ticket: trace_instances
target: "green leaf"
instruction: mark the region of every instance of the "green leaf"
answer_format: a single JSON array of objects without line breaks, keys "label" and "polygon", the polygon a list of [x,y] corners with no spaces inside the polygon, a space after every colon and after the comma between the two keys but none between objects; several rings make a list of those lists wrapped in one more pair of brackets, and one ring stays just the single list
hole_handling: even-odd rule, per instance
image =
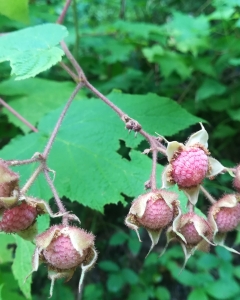
[{"label": "green leaf", "polygon": [[142,38],[143,39],[145,40],[149,38],[151,33],[156,33],[161,34],[163,33],[163,29],[160,26],[153,24],[141,22],[132,22],[120,20],[119,20],[112,26],[116,29],[123,33],[129,34],[128,35],[132,38],[137,38],[137,41],[140,42]]},{"label": "green leaf", "polygon": [[137,256],[140,250],[142,245],[139,241],[135,231],[131,231],[130,234],[129,238],[128,239],[128,247],[132,254],[136,256]]},{"label": "green leaf", "polygon": [[133,286],[132,288],[131,286],[131,291],[128,296],[127,300],[146,300],[150,299],[150,296],[151,292],[149,288],[144,288],[137,286]]},{"label": "green leaf", "polygon": [[109,99],[119,106],[125,112],[140,123],[145,130],[154,135],[156,132],[164,136],[170,136],[192,125],[202,121],[201,119],[194,116],[190,114],[184,109],[174,101],[168,98],[158,96],[154,94],[150,93],[146,95],[135,95],[125,94],[114,92],[109,95]]},{"label": "green leaf", "polygon": [[15,244],[15,240],[13,236],[12,235],[8,235],[4,233],[0,233],[0,241],[1,245],[0,250],[0,263],[10,262],[13,261],[13,252],[14,248],[8,248],[9,245],[13,245]]},{"label": "green leaf", "polygon": [[171,52],[169,51],[164,53],[161,57],[155,57],[155,61],[159,63],[160,67],[160,70],[163,76],[167,78],[168,77],[174,72],[178,74],[181,78],[181,79],[185,79],[190,78],[192,72],[192,68],[188,65],[183,56],[175,52]]},{"label": "green leaf", "polygon": [[197,54],[199,48],[208,44],[206,38],[209,34],[209,22],[206,16],[202,14],[198,17],[193,17],[188,14],[184,14],[179,12],[174,12],[171,20],[165,25],[171,37],[170,43],[178,48],[177,49],[183,52],[191,51],[195,54]]},{"label": "green leaf", "polygon": [[115,263],[109,260],[104,260],[106,261],[100,261],[98,265],[100,269],[101,269],[108,272],[118,272],[120,270],[119,266]]},{"label": "green leaf", "polygon": [[12,269],[15,279],[17,279],[19,286],[21,290],[27,299],[31,299],[31,284],[32,280],[31,275],[27,280],[24,285],[23,284],[26,278],[26,276],[30,274],[32,267],[32,257],[35,247],[31,242],[24,240],[20,237],[16,235],[15,238],[16,239],[17,247],[14,262],[13,261]]},{"label": "green leaf", "polygon": [[0,267],[0,285],[3,286],[1,292],[1,296],[3,300],[7,300],[11,299],[18,300],[26,300],[26,296],[25,298],[21,293],[19,289],[18,284],[13,275],[13,273],[9,265],[7,264],[1,264]]},{"label": "green leaf", "polygon": [[219,258],[212,254],[208,253],[204,253],[198,258],[196,262],[199,269],[202,270],[209,270],[213,268],[215,268],[220,265],[221,261],[220,262]]},{"label": "green leaf", "polygon": [[142,52],[143,52],[144,55],[149,62],[153,62],[155,61],[155,57],[160,56],[161,56],[165,53],[164,52],[163,48],[159,45],[155,45],[150,48],[143,48]]},{"label": "green leaf", "polygon": [[122,288],[124,285],[124,279],[120,273],[116,273],[118,274],[111,274],[108,278],[107,283],[107,287],[108,291],[116,293],[117,292],[122,289]]},{"label": "green leaf", "polygon": [[[60,82],[38,78],[33,78],[27,79],[23,81],[16,81],[11,78],[11,79],[4,81],[0,83],[0,93],[6,100],[10,95],[11,101],[8,102],[10,106],[14,109],[34,126],[39,122],[44,115],[53,110],[57,108],[67,101],[73,90],[75,85],[71,82]],[[9,121],[22,129],[25,133],[30,131],[29,127],[24,124],[10,112],[4,108],[3,111],[8,117]],[[75,100],[80,99],[83,94],[82,90],[77,96]]]},{"label": "green leaf", "polygon": [[0,286],[0,300],[3,300],[2,295],[2,289],[4,285],[2,283]]},{"label": "green leaf", "polygon": [[137,274],[132,270],[128,268],[123,268],[125,269],[122,269],[121,273],[123,278],[125,282],[131,285],[137,284],[139,280],[139,278]]},{"label": "green leaf", "polygon": [[156,299],[161,300],[169,300],[171,299],[171,295],[168,289],[164,287],[158,286],[160,287],[157,287],[155,291],[155,295]]},{"label": "green leaf", "polygon": [[117,232],[113,235],[112,236],[110,240],[109,241],[109,245],[114,246],[116,246],[124,244],[127,239],[128,239],[128,235],[124,232],[123,231],[119,231]]},{"label": "green leaf", "polygon": [[210,79],[205,79],[203,83],[197,91],[196,96],[196,100],[198,101],[203,100],[215,95],[221,95],[226,92],[226,87],[217,81]]},{"label": "green leaf", "polygon": [[29,19],[28,12],[28,0],[0,0],[0,14],[4,15],[11,19],[22,22],[26,23]]},{"label": "green leaf", "polygon": [[239,279],[240,279],[240,266],[235,266],[233,270],[234,275]]},{"label": "green leaf", "polygon": [[233,257],[232,258],[232,253],[223,247],[219,246],[215,247],[215,250],[219,258],[223,260],[228,262],[232,261]]},{"label": "green leaf", "polygon": [[237,109],[227,109],[227,112],[231,119],[235,121],[240,121],[240,108],[235,108]]},{"label": "green leaf", "polygon": [[232,58],[229,60],[229,64],[235,66],[239,66],[240,64],[240,58]]},{"label": "green leaf", "polygon": [[[85,205],[102,212],[105,204],[121,202],[125,204],[122,193],[132,197],[144,193],[144,182],[149,179],[149,175],[151,168],[151,160],[134,149],[130,153],[131,161],[122,158],[117,152],[119,148],[119,139],[125,140],[130,147],[137,147],[143,138],[139,136],[135,138],[126,131],[122,122],[105,104],[98,100],[92,99],[73,103],[62,125],[51,150],[49,158],[49,167],[57,172],[55,184],[60,196],[66,196]],[[111,94],[110,98],[141,124],[150,133],[157,132],[170,135],[200,120],[189,114],[174,102],[166,98],[159,97],[153,94],[143,95],[126,95],[118,93]],[[61,108],[43,118],[39,124],[39,134],[32,133],[22,137],[18,137],[0,151],[0,156],[5,159],[23,159],[30,158],[36,152],[42,151],[60,114]],[[43,177],[41,175],[29,191],[31,195],[44,199],[49,199],[52,195]],[[21,170],[21,181],[23,184],[34,170],[34,165],[14,168],[16,170]],[[157,175],[163,169],[158,165]],[[158,176],[158,185],[160,186],[160,176]]]},{"label": "green leaf", "polygon": [[103,295],[103,285],[99,284],[89,284],[85,286],[83,292],[83,299],[86,300],[90,299],[101,300],[104,298]]},{"label": "green leaf", "polygon": [[225,280],[220,280],[213,282],[207,286],[206,286],[205,290],[207,294],[208,294],[212,297],[219,300],[224,299],[228,299],[235,296],[236,295],[240,292],[240,290],[239,286],[237,282],[233,280],[229,280],[223,279]]},{"label": "green leaf", "polygon": [[196,288],[198,289],[194,289],[188,296],[187,300],[197,300],[195,299],[203,300],[207,300],[209,299],[204,290],[200,288]]},{"label": "green leaf", "polygon": [[0,62],[6,61],[10,61],[10,65],[12,69],[12,74],[16,74],[16,80],[24,79],[35,76],[40,73],[48,69],[52,66],[59,62],[64,54],[63,50],[55,46],[69,33],[64,26],[56,24],[43,24],[7,34],[0,37]]},{"label": "green leaf", "polygon": [[38,216],[37,221],[38,233],[42,233],[44,231],[49,228],[50,224],[50,216],[48,214],[45,214]]}]

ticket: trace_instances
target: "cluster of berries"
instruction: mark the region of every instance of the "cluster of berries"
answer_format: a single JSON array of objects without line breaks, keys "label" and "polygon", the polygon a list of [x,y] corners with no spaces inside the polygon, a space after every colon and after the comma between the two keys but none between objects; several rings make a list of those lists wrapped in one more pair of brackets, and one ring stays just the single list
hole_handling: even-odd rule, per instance
[{"label": "cluster of berries", "polygon": [[[204,217],[199,215],[194,212],[194,208],[197,202],[200,188],[202,181],[207,177],[211,179],[218,174],[227,170],[218,161],[211,157],[207,149],[208,134],[202,125],[201,130],[190,136],[188,142],[184,145],[177,142],[169,142],[166,151],[169,164],[165,169],[162,176],[163,185],[161,189],[149,192],[140,196],[133,202],[125,222],[128,227],[136,231],[139,238],[138,228],[143,226],[147,230],[151,239],[152,243],[150,250],[158,243],[162,230],[166,227],[167,243],[164,252],[169,242],[174,239],[178,240],[181,244],[185,255],[185,261],[184,266],[189,258],[196,250],[209,251],[210,245],[221,245],[233,252],[238,253],[237,251],[224,245],[226,233],[235,229],[240,223],[240,195],[236,193],[223,196],[220,200],[214,201],[208,212],[208,216]],[[184,192],[188,198],[188,204],[189,212],[182,214],[181,204],[178,198],[178,194],[165,189],[175,184],[179,185],[178,188]],[[240,188],[240,166],[236,170],[236,176],[234,181],[234,185],[239,192]]]},{"label": "cluster of berries", "polygon": [[0,160],[0,231],[8,233],[15,233],[28,240],[34,240],[36,247],[33,257],[33,268],[32,272],[38,269],[39,262],[46,263],[48,267],[49,277],[52,281],[50,295],[52,295],[53,288],[55,279],[64,277],[69,280],[78,266],[81,266],[82,270],[79,286],[80,290],[85,273],[93,266],[97,258],[97,253],[94,247],[94,235],[74,226],[64,225],[54,225],[44,232],[37,235],[37,217],[42,214],[49,213],[51,217],[58,217],[64,214],[53,214],[49,206],[45,201],[30,197],[21,194],[19,186],[19,175],[10,170],[6,162]]}]

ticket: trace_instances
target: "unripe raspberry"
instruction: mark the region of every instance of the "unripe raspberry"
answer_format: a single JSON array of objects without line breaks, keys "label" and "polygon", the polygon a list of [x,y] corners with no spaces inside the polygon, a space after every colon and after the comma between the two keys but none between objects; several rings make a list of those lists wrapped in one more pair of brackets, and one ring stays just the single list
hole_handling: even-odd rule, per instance
[{"label": "unripe raspberry", "polygon": [[[210,225],[208,224],[206,220],[192,212],[191,212],[181,216],[181,219],[180,224],[178,230],[184,237],[187,243],[188,244],[194,246],[201,242],[203,238],[202,236],[208,236],[211,231]],[[201,231],[201,235],[199,234]]]},{"label": "unripe raspberry", "polygon": [[0,231],[3,231],[7,233],[15,233],[26,229],[33,224],[37,216],[37,211],[36,207],[32,206],[31,205],[24,202],[21,203],[21,204],[12,208],[8,209],[6,209],[3,213],[2,218],[0,222]]},{"label": "unripe raspberry", "polygon": [[218,231],[221,232],[226,232],[234,230],[238,225],[240,221],[240,204],[238,203],[236,207],[230,208],[222,207],[220,210],[216,215],[215,219],[218,227]]},{"label": "unripe raspberry", "polygon": [[147,202],[144,214],[140,219],[140,217],[136,217],[140,224],[147,228],[152,229],[157,229],[166,227],[172,220],[174,215],[173,213],[173,209],[170,208],[163,199],[159,197],[159,198],[155,200],[150,198],[151,199]]},{"label": "unripe raspberry", "polygon": [[12,193],[15,188],[18,187],[19,175],[11,170],[9,168],[7,164],[2,160],[0,160],[0,197],[8,197],[12,196]]},{"label": "unripe raspberry", "polygon": [[[48,246],[42,250],[42,254],[47,263],[54,267],[58,269],[70,269],[75,267],[79,265],[83,262],[86,257],[87,253],[87,248],[82,249],[82,252],[75,249],[69,235],[64,230],[64,226],[60,225],[55,225],[45,232],[37,236],[36,240],[36,244],[40,246],[44,241],[48,239],[49,235],[52,238]],[[79,235],[86,245],[93,245],[94,236],[92,234],[88,233],[81,229],[74,227],[67,227],[67,230],[72,232],[77,231],[78,235]],[[54,230],[55,234],[53,238],[51,235]]]},{"label": "unripe raspberry", "polygon": [[140,196],[136,199],[133,202],[129,212],[125,220],[125,224],[130,228],[136,231],[140,242],[141,240],[138,232],[138,228],[142,226],[146,228],[151,239],[152,245],[149,252],[151,251],[153,247],[157,244],[161,234],[163,228],[167,227],[172,222],[174,218],[179,212],[179,206],[178,195],[173,192],[169,192],[165,190],[161,189],[153,192],[149,192]]},{"label": "unripe raspberry", "polygon": [[234,230],[238,225],[240,222],[240,209],[239,196],[232,194],[230,195],[226,195],[215,203],[212,206],[209,211],[209,220],[211,220],[215,229],[215,231],[223,233]]},{"label": "unripe raspberry", "polygon": [[215,159],[209,156],[210,154],[207,149],[208,147],[208,134],[201,123],[202,129],[199,131],[191,135],[185,145],[176,141],[168,142],[166,153],[169,163],[162,174],[162,188],[168,188],[175,184],[185,193],[192,205],[196,205],[198,198],[200,186],[205,177],[214,178],[218,174],[222,172],[225,168],[222,164]]},{"label": "unripe raspberry", "polygon": [[79,292],[80,292],[85,272],[92,268],[97,259],[97,253],[94,247],[94,236],[92,233],[88,233],[82,229],[73,226],[55,225],[46,231],[40,234],[36,238],[36,249],[33,258],[33,271],[38,270],[39,259],[48,265],[49,274],[48,275],[52,282],[50,292],[50,296],[52,295],[55,278],[66,278],[68,281],[72,276],[77,266],[82,266],[82,272],[79,284]]},{"label": "unripe raspberry", "polygon": [[173,219],[176,206],[178,206],[178,202],[177,199],[178,195],[174,193],[163,190],[158,190],[154,192],[149,192],[140,196],[136,199],[133,202],[128,215],[126,219],[126,225],[131,228],[135,230],[135,226],[141,225],[150,230],[159,230],[169,225]]},{"label": "unripe raspberry", "polygon": [[240,166],[239,164],[236,168],[235,177],[233,181],[233,185],[235,189],[239,192],[240,192]]},{"label": "unripe raspberry", "polygon": [[186,147],[185,149],[181,150],[175,154],[171,162],[172,169],[171,176],[173,181],[179,185],[179,187],[191,187],[199,185],[203,180],[206,176],[209,167],[208,162],[208,157],[204,150],[199,147]]}]

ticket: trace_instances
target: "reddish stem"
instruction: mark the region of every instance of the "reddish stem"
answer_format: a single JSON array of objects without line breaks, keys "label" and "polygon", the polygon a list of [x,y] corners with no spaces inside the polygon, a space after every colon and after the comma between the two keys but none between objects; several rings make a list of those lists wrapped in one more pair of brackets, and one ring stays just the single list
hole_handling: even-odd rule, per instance
[{"label": "reddish stem", "polygon": [[0,99],[0,103],[7,109],[16,117],[23,123],[31,129],[32,131],[37,132],[38,132],[37,128],[36,128],[23,117],[9,105],[1,98]]},{"label": "reddish stem", "polygon": [[71,3],[71,0],[67,0],[63,9],[57,21],[56,22],[56,23],[61,24],[63,23],[65,16],[69,7]]}]

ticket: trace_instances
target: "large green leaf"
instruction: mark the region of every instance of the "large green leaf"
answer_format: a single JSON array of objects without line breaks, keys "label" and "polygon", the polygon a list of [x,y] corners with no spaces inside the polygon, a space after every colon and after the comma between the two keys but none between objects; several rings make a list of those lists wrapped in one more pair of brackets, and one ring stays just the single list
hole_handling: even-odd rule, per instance
[{"label": "large green leaf", "polygon": [[12,267],[13,272],[15,279],[17,279],[20,288],[26,298],[30,299],[31,297],[31,281],[32,281],[31,277],[27,279],[27,280],[24,285],[24,282],[27,276],[31,271],[32,266],[31,265],[32,257],[34,250],[35,246],[30,242],[23,239],[16,235],[15,237],[16,239],[17,246],[15,258]]},{"label": "large green leaf", "polygon": [[12,69],[12,74],[16,74],[16,80],[24,79],[35,76],[40,73],[48,69],[53,65],[60,61],[65,52],[56,46],[68,34],[67,30],[64,26],[56,24],[43,24],[7,34],[0,37],[0,62],[6,61],[10,61],[10,65]]},{"label": "large green leaf", "polygon": [[2,14],[10,18],[18,21],[27,22],[28,20],[28,0],[0,0],[0,14]]},{"label": "large green leaf", "polygon": [[[99,100],[95,99],[89,99],[73,103],[61,127],[51,151],[49,158],[49,167],[57,172],[55,182],[60,196],[66,196],[94,209],[102,211],[105,204],[111,203],[124,202],[123,194],[134,197],[144,192],[144,182],[149,179],[151,167],[151,159],[134,150],[130,152],[131,161],[122,158],[117,152],[119,148],[119,139],[125,140],[130,147],[137,147],[142,140],[141,136],[134,138],[133,134],[129,135],[124,128],[124,124],[112,110]],[[166,98],[162,98],[152,94],[142,96],[113,93],[109,97],[134,118],[138,120],[146,130],[153,134],[157,131],[162,134],[173,134],[199,120],[189,114],[172,101]],[[34,153],[42,151],[62,110],[58,109],[43,118],[39,124],[39,134],[32,133],[24,137],[16,138],[0,152],[1,157],[5,159],[19,158],[24,159],[31,157]],[[49,199],[51,195],[42,175],[31,189],[33,195],[45,199]],[[21,172],[21,179],[24,184],[34,166],[23,166],[16,169]],[[158,175],[159,182],[161,169],[159,166]]]},{"label": "large green leaf", "polygon": [[[35,125],[38,123],[45,114],[65,103],[74,88],[74,83],[70,82],[60,82],[38,78],[32,78],[22,81],[16,81],[12,79],[7,80],[0,83],[0,93],[4,99],[8,99],[8,96],[12,97],[9,103],[17,112],[32,124]],[[30,129],[18,119],[10,112],[4,108],[3,111],[8,117],[9,121],[18,126],[25,132],[28,132]],[[75,100],[80,98],[83,93],[82,89]]]}]

